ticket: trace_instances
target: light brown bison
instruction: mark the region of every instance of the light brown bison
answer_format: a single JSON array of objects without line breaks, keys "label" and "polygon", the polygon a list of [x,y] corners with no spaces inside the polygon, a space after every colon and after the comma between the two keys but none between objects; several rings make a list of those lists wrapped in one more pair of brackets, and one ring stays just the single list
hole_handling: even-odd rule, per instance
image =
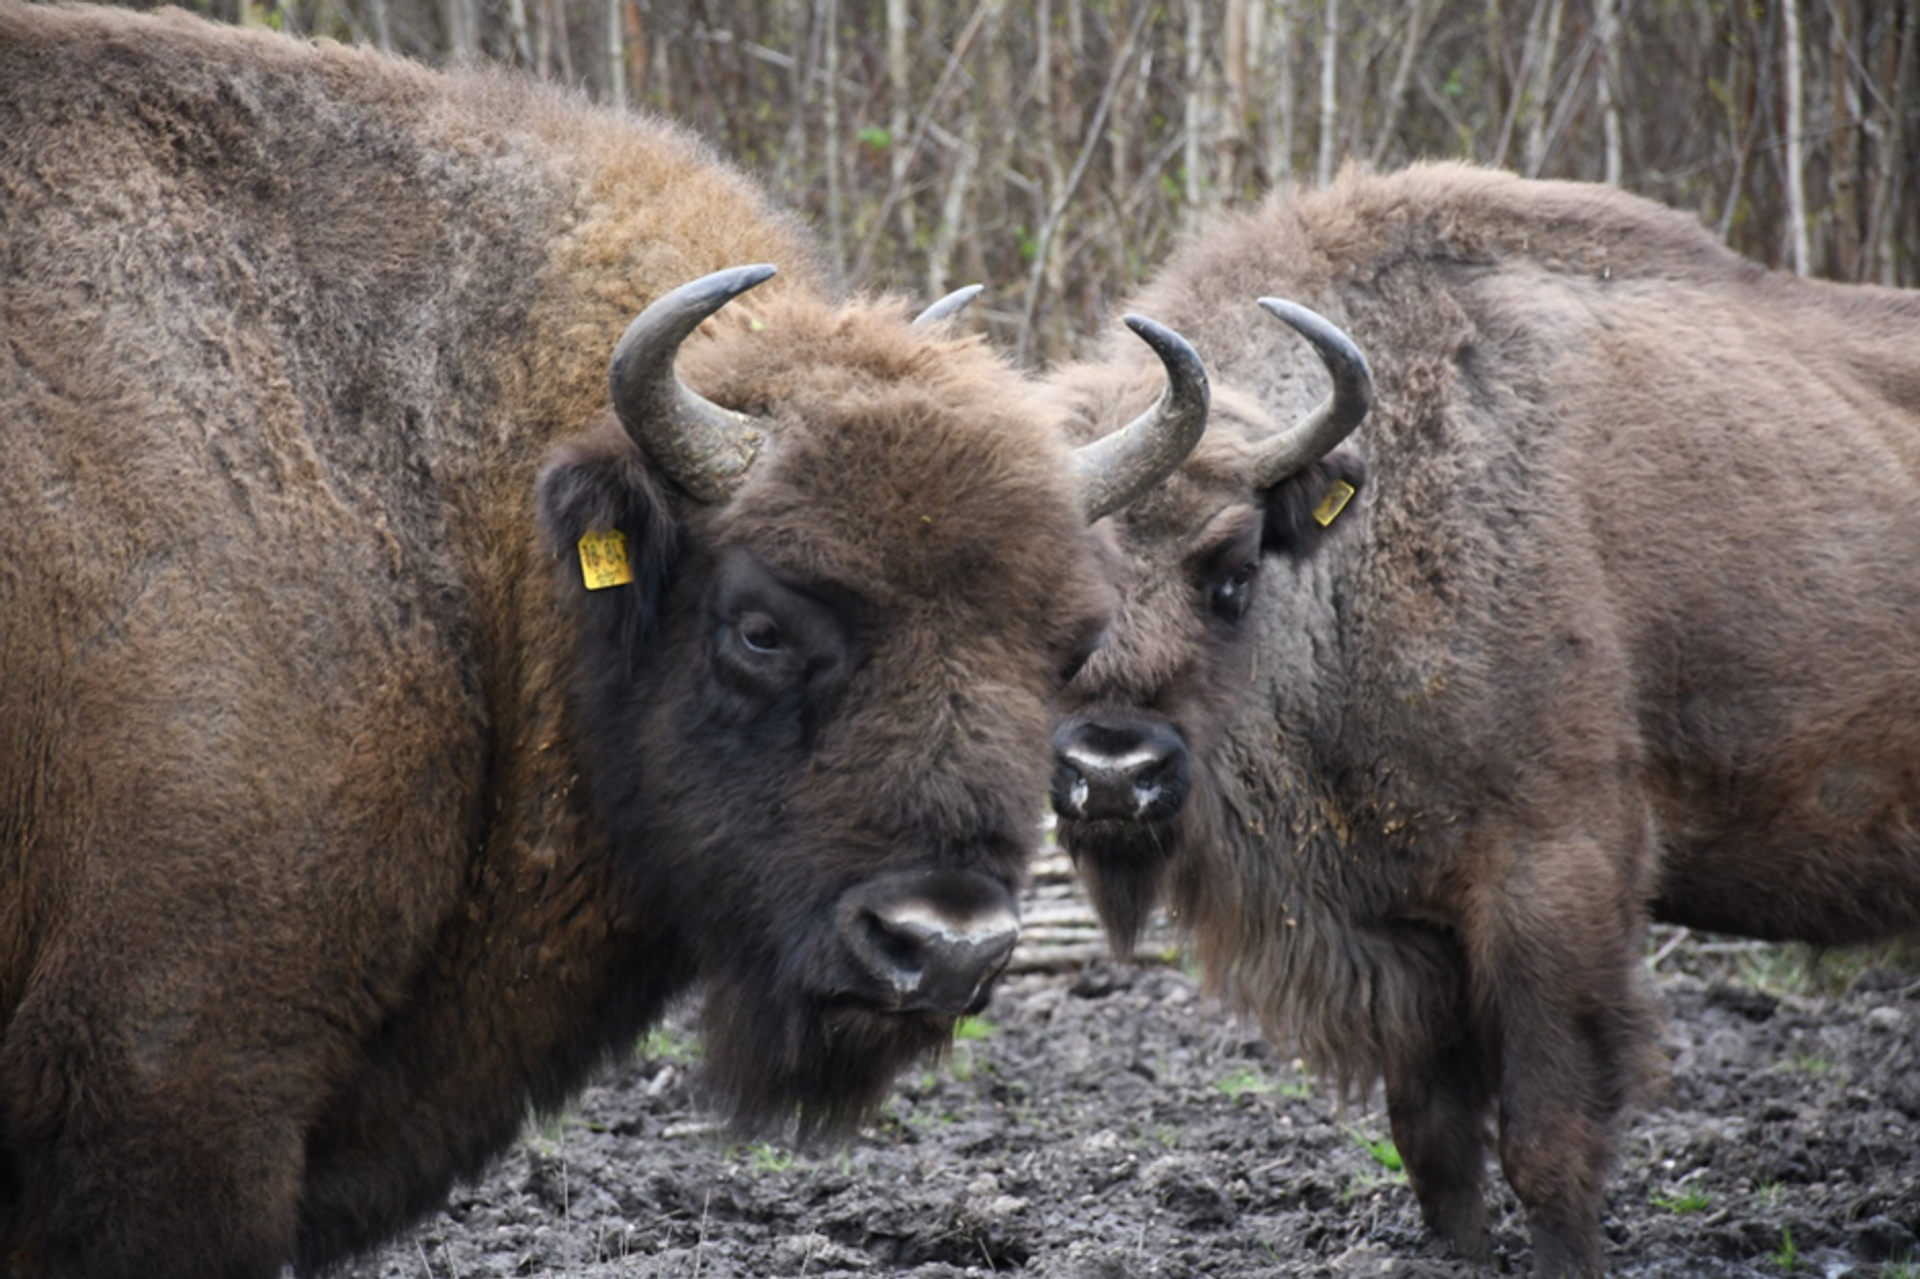
[{"label": "light brown bison", "polygon": [[[1764,937],[1847,943],[1920,929],[1920,296],[1794,280],[1737,258],[1685,216],[1611,190],[1438,165],[1286,195],[1209,228],[1174,257],[1136,301],[1191,337],[1214,379],[1214,426],[1173,482],[1116,518],[1125,593],[1112,637],[1072,686],[1078,705],[1056,732],[1059,827],[1113,932],[1125,940],[1163,894],[1218,989],[1347,1085],[1383,1078],[1391,1126],[1427,1222],[1467,1256],[1486,1256],[1482,1182],[1492,1120],[1501,1167],[1528,1213],[1538,1274],[1591,1274],[1603,1264],[1598,1218],[1618,1120],[1653,1059],[1650,1008],[1639,977],[1647,916]],[[1146,393],[1147,371],[1122,352],[1059,375],[1093,435]],[[1353,334],[1269,297],[1325,354],[1254,305],[1258,293],[1304,302]]]},{"label": "light brown bison", "polygon": [[1176,338],[1142,324],[1182,379],[1125,443],[1072,455],[1040,389],[984,350],[879,302],[834,302],[819,284],[804,235],[680,132],[495,75],[445,75],[357,50],[217,27],[186,17],[1,4],[0,40],[0,1271],[53,1276],[261,1276],[320,1267],[418,1218],[686,990],[706,988],[714,1083],[737,1117],[811,1130],[853,1119],[988,990],[1016,937],[1013,893],[1034,839],[1060,685],[1105,621],[1089,521],[1152,484],[1205,422],[1205,382]]}]

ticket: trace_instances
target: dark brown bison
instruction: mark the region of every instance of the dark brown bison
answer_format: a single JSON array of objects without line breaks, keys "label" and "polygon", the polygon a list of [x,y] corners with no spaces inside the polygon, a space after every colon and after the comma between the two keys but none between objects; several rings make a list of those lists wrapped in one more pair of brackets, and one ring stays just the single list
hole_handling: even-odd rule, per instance
[{"label": "dark brown bison", "polygon": [[0,3],[0,1269],[53,1276],[263,1276],[324,1266],[422,1214],[686,990],[705,987],[715,1084],[736,1116],[812,1130],[862,1114],[902,1063],[937,1047],[990,986],[1015,938],[1014,892],[1044,798],[1058,689],[1105,621],[1089,521],[1153,483],[1205,421],[1205,383],[1175,338],[1143,325],[1182,379],[1127,442],[1071,454],[1042,390],[984,350],[877,302],[831,302],[815,279],[806,242],[750,185],[677,132],[495,75],[443,75],[364,52],[158,16]]},{"label": "dark brown bison", "polygon": [[[1217,988],[1347,1086],[1383,1077],[1391,1127],[1429,1225],[1467,1256],[1485,1257],[1482,1180],[1492,1120],[1501,1167],[1527,1211],[1538,1274],[1591,1274],[1602,1266],[1599,1214],[1617,1123],[1653,1060],[1650,1008],[1639,979],[1647,914],[1706,928],[1836,944],[1920,929],[1920,295],[1799,281],[1740,260],[1682,215],[1603,187],[1537,182],[1443,164],[1287,196],[1213,226],[1177,254],[1136,301],[1191,337],[1215,382],[1210,435],[1166,488],[1116,517],[1124,599],[1110,640],[1071,687],[1078,705],[1056,732],[1059,827],[1113,933],[1126,940],[1163,894]],[[1091,435],[1146,393],[1147,372],[1119,350],[1109,360],[1060,373]],[[1359,339],[1279,301],[1266,302],[1324,349],[1324,358],[1254,301],[1275,294],[1316,308]]]}]

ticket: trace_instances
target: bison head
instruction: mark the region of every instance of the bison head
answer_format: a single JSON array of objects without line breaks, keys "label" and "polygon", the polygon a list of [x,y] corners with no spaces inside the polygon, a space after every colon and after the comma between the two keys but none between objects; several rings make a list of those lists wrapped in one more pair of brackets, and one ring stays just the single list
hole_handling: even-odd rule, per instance
[{"label": "bison head", "polygon": [[[974,342],[942,334],[938,311],[913,327],[875,304],[830,307],[805,295],[768,298],[745,323],[715,312],[773,271],[744,267],[690,284],[650,306],[631,326],[611,361],[616,423],[561,450],[540,482],[541,517],[577,638],[577,713],[592,807],[607,830],[641,930],[653,936],[646,979],[704,986],[710,1079],[744,1126],[837,1127],[869,1111],[901,1064],[945,1044],[956,1018],[981,1006],[1018,938],[1015,892],[1032,849],[1049,768],[1046,741],[1062,687],[1104,631],[1109,605],[1089,524],[1158,482],[1199,436],[1207,409],[1204,372],[1180,338],[1144,323],[1173,378],[1166,398],[1119,443],[1072,455],[1041,391]],[[575,554],[583,550],[626,582],[591,591]],[[713,337],[681,344],[712,315]]]},{"label": "bison head", "polygon": [[[1110,575],[1123,595],[1107,641],[1068,688],[1069,711],[1055,727],[1052,796],[1061,842],[1078,865],[1117,951],[1129,951],[1162,891],[1167,869],[1182,844],[1212,836],[1203,827],[1218,808],[1189,802],[1192,789],[1210,785],[1213,770],[1232,766],[1221,758],[1227,724],[1246,697],[1260,658],[1248,619],[1264,556],[1309,557],[1342,507],[1365,482],[1362,460],[1338,447],[1365,416],[1371,400],[1371,375],[1361,351],[1339,329],[1309,310],[1275,298],[1260,304],[1311,341],[1334,381],[1333,393],[1291,428],[1275,430],[1265,404],[1229,387],[1214,395],[1211,432],[1168,482],[1111,519]],[[1081,434],[1099,436],[1141,392],[1141,368],[1130,360],[1068,369],[1059,380],[1077,409]]]}]

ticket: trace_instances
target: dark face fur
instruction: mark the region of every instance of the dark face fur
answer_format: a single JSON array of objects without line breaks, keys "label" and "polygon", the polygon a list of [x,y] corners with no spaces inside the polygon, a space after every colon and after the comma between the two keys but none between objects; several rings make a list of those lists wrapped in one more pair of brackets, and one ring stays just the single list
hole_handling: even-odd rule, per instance
[{"label": "dark face fur", "polygon": [[1073,856],[1118,953],[1129,951],[1158,900],[1181,849],[1212,838],[1211,824],[1222,820],[1213,788],[1223,740],[1237,708],[1251,695],[1256,662],[1253,617],[1265,558],[1308,555],[1323,531],[1310,509],[1337,479],[1359,488],[1365,470],[1355,456],[1339,453],[1266,491],[1252,487],[1250,440],[1267,431],[1262,415],[1216,393],[1216,412],[1207,438],[1167,484],[1109,521],[1121,603],[1106,642],[1069,686],[1069,710],[1053,734],[1056,761],[1051,791],[1061,842]]},{"label": "dark face fur", "polygon": [[568,450],[543,482],[543,513],[557,554],[589,527],[620,527],[638,550],[634,587],[588,594],[562,575],[582,622],[582,698],[590,784],[631,876],[634,910],[669,927],[678,979],[705,985],[710,1081],[745,1126],[797,1124],[802,1134],[855,1121],[870,1110],[901,1065],[945,1045],[956,1017],[982,1006],[1017,937],[1014,895],[1033,847],[1049,763],[1045,744],[1061,683],[1105,622],[1105,601],[1065,456],[1020,379],[968,346],[944,343],[937,363],[893,315],[804,340],[779,318],[681,361],[684,376],[710,398],[766,417],[772,442],[739,493],[711,508],[664,491],[623,436],[612,431]]}]

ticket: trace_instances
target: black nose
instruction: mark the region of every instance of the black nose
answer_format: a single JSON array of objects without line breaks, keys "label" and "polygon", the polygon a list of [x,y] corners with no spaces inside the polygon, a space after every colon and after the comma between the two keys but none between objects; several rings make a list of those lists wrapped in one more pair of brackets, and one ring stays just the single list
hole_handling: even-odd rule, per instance
[{"label": "black nose", "polygon": [[838,911],[840,940],[869,980],[877,984],[887,1004],[901,1011],[921,1011],[954,1016],[977,1010],[1011,956],[1019,936],[1018,914],[1011,893],[998,883],[974,874],[952,873],[921,876],[909,881],[880,881],[851,892]]},{"label": "black nose", "polygon": [[1056,731],[1053,742],[1056,762],[1052,785],[1052,803],[1057,814],[1070,819],[1155,821],[1168,819],[1178,812],[1188,791],[1190,779],[1189,756],[1180,733],[1164,721],[1142,718],[1105,721],[1069,721]]}]

